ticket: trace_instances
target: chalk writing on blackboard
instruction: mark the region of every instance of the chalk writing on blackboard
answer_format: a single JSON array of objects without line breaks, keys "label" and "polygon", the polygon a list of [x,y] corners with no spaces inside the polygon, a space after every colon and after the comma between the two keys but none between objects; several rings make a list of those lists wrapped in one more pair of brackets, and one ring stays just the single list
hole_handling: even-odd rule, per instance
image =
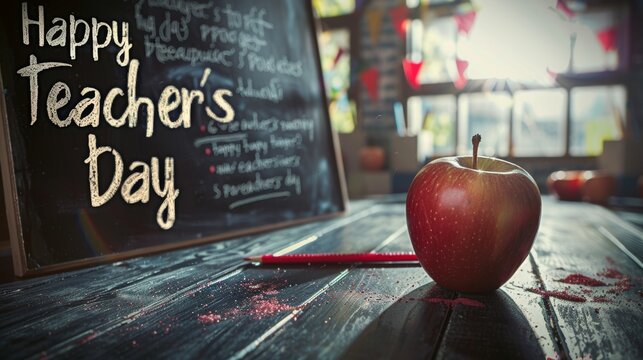
[{"label": "chalk writing on blackboard", "polygon": [[0,44],[8,50],[0,55],[7,110],[5,139],[12,143],[7,157],[0,155],[3,167],[13,174],[13,180],[4,180],[15,202],[10,204],[19,215],[17,234],[24,246],[26,269],[91,257],[216,238],[339,213],[344,209],[341,179],[325,103],[310,2],[298,0],[222,0],[200,1],[132,0],[93,3],[77,0],[50,2],[26,0],[8,5],[2,14]]},{"label": "chalk writing on blackboard", "polygon": [[[31,40],[30,31],[37,33],[37,46],[69,46],[69,59],[76,59],[78,47],[91,46],[94,61],[99,59],[99,49],[104,48],[113,41],[120,49],[115,58],[117,65],[129,67],[126,88],[116,87],[103,94],[97,89],[86,85],[80,92],[82,98],[64,119],[60,117],[59,110],[69,104],[72,91],[67,83],[59,81],[51,87],[46,98],[47,115],[51,123],[59,127],[68,127],[72,122],[80,127],[99,127],[101,110],[106,123],[116,128],[126,125],[131,128],[139,126],[139,116],[142,108],[145,112],[146,137],[153,136],[156,110],[161,124],[171,129],[182,127],[190,129],[192,105],[202,105],[207,95],[202,90],[166,85],[157,101],[137,94],[137,84],[139,60],[130,58],[129,54],[132,44],[128,43],[128,24],[112,21],[111,25],[93,17],[88,21],[69,15],[69,21],[58,17],[51,20],[51,26],[46,30],[45,7],[41,5],[35,18],[30,18],[27,3],[22,3],[22,24],[23,44],[29,47]],[[89,184],[92,207],[99,207],[111,200],[122,183],[121,194],[124,201],[129,204],[149,202],[150,186],[158,196],[164,199],[157,213],[157,222],[162,229],[171,229],[175,219],[175,201],[181,191],[174,188],[174,160],[171,156],[165,159],[164,186],[160,185],[160,167],[158,158],[152,157],[151,166],[141,161],[136,161],[126,167],[119,152],[108,145],[98,147],[96,135],[88,134],[89,155],[85,160],[89,168]],[[59,67],[73,67],[71,63],[57,62],[45,62],[39,63],[35,55],[30,55],[29,65],[18,70],[16,74],[29,78],[31,102],[31,126],[37,122],[39,89],[38,77],[40,73]],[[225,116],[219,116],[207,104],[203,109],[211,119],[225,123],[232,121],[235,113],[227,98],[233,96],[229,89],[215,89],[211,95],[212,99],[224,112]],[[100,193],[98,157],[111,154],[115,165],[114,175],[105,192]],[[161,25],[159,34],[166,34],[165,39],[169,39],[173,33],[179,41],[188,38],[188,31],[180,31],[180,25],[170,22],[169,15]],[[127,97],[127,109],[119,116],[113,115],[112,106],[117,97]],[[124,166],[132,173],[123,181]],[[178,116],[173,119],[170,113],[181,108]],[[104,40],[98,40],[102,29]],[[117,35],[120,27],[122,36]]]}]

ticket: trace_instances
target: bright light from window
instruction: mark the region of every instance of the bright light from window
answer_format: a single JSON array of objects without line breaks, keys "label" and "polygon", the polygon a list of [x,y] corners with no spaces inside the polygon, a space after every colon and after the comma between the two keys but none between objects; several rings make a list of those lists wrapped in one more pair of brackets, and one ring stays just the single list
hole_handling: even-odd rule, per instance
[{"label": "bright light from window", "polygon": [[510,95],[505,93],[473,93],[469,94],[462,94],[458,99],[458,140],[457,153],[460,155],[470,155],[472,151],[471,137],[477,133],[483,134],[483,140],[480,145],[479,152],[482,155],[493,156],[505,156],[509,155],[509,122],[512,103],[512,99]]},{"label": "bright light from window", "polygon": [[592,156],[601,155],[603,148],[603,141],[622,139],[625,129],[625,114],[626,92],[624,86],[594,86],[575,88],[571,90],[571,122],[570,153],[575,156]]},{"label": "bright light from window", "polygon": [[474,79],[485,79],[490,78],[511,79],[516,81],[541,83],[552,81],[547,71],[562,72],[566,70],[569,64],[570,52],[570,35],[569,23],[550,8],[555,6],[556,0],[529,0],[517,1],[495,0],[479,0],[480,9],[476,16],[476,20],[469,37],[460,36],[458,43],[458,56],[469,61],[468,77]]},{"label": "bright light from window", "polygon": [[550,89],[519,91],[514,94],[513,139],[513,156],[562,156],[565,152],[565,128],[567,93],[564,89]]}]

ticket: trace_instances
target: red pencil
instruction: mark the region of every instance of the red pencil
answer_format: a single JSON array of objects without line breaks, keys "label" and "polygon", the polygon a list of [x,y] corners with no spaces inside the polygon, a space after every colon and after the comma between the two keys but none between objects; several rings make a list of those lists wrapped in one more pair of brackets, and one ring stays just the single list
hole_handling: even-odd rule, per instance
[{"label": "red pencil", "polygon": [[417,261],[416,253],[406,252],[396,252],[392,253],[330,253],[308,254],[290,254],[277,256],[270,254],[258,256],[245,257],[244,260],[255,263],[268,264],[280,264],[335,263],[360,263],[383,262],[402,262]]}]

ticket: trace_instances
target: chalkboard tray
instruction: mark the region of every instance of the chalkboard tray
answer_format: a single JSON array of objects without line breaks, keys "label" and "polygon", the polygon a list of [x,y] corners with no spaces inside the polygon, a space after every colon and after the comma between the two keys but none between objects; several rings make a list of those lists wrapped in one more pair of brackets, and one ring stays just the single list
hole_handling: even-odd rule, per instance
[{"label": "chalkboard tray", "polygon": [[119,2],[49,1],[8,1],[0,17],[0,82],[5,95],[0,98],[2,147],[0,154],[15,273],[21,276],[50,272],[254,233],[343,214],[346,207],[346,194],[337,140],[330,124],[317,45],[315,23],[309,0],[167,2],[155,0],[128,0]]}]

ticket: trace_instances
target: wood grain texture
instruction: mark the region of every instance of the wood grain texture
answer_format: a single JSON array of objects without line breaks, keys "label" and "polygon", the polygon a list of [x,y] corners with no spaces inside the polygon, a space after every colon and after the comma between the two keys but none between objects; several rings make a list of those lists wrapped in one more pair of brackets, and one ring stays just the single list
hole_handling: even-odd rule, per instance
[{"label": "wood grain texture", "polygon": [[[295,253],[309,252],[400,251],[412,250],[405,228],[404,207],[399,199],[355,202],[348,217],[299,227],[61,274],[0,285],[0,351],[4,358],[68,357],[79,358],[113,357],[128,358],[345,358],[349,359],[394,358],[573,358],[641,358],[643,324],[640,289],[641,269],[598,230],[601,226],[618,238],[624,235],[604,210],[584,204],[558,203],[546,198],[541,229],[532,254],[508,283],[494,293],[481,295],[459,294],[438,287],[418,265],[282,266],[253,266],[241,263],[240,257],[268,252]],[[631,279],[632,288],[617,294],[608,292],[616,287],[588,288],[557,282],[570,273],[582,273],[612,284],[619,280],[595,275],[607,268],[616,268]],[[574,303],[535,294],[528,289],[564,290],[587,297],[586,303]],[[483,303],[483,307],[446,304],[461,296]],[[611,297],[609,302],[591,302],[597,296]]]},{"label": "wood grain texture", "polygon": [[[282,358],[290,356],[294,349],[293,344],[315,344],[311,349],[304,348],[302,357],[319,358],[406,358],[412,354],[429,356],[437,342],[447,311],[436,304],[430,304],[419,300],[427,296],[451,296],[451,292],[438,288],[418,265],[411,265],[383,267],[370,264],[349,268],[346,276],[326,292],[317,304],[302,313],[296,322],[292,322],[277,335],[267,340],[253,356],[259,358]],[[411,251],[409,236],[404,230],[388,245],[381,251]],[[303,351],[297,347],[296,352]]]},{"label": "wood grain texture", "polygon": [[525,291],[526,289],[540,286],[538,280],[534,274],[532,262],[528,258],[508,283],[495,292],[488,294],[471,294],[459,293],[455,296],[470,298],[484,304],[483,308],[467,306],[455,306],[451,311],[448,325],[445,330],[436,359],[464,358],[484,358],[543,359],[548,356],[554,358],[556,353],[561,354],[555,329],[551,327],[550,318],[544,300],[538,295]]},{"label": "wood grain texture", "polygon": [[[94,268],[94,271],[82,270],[73,273],[26,281],[22,286],[18,283],[9,284],[2,288],[2,300],[0,310],[5,314],[0,321],[3,334],[1,341],[2,346],[31,344],[14,355],[25,356],[47,350],[52,354],[69,352],[73,348],[73,344],[112,328],[116,328],[145,313],[153,312],[178,298],[245,266],[240,259],[252,253],[271,252],[302,241],[310,247],[317,241],[324,241],[326,248],[341,247],[343,242],[358,244],[343,235],[355,236],[373,227],[367,218],[371,215],[380,213],[384,208],[357,206],[353,215],[345,218],[271,233],[253,239],[247,238],[236,241],[216,243],[208,246]],[[354,226],[355,230],[343,230],[347,227]],[[38,339],[34,343],[29,339]]]},{"label": "wood grain texture", "polygon": [[[557,330],[565,347],[565,352],[571,358],[611,359],[616,358],[643,358],[643,306],[641,292],[641,282],[643,271],[627,256],[598,230],[602,227],[610,227],[616,237],[623,236],[623,230],[612,226],[610,216],[604,209],[586,204],[557,202],[551,198],[544,202],[542,226],[532,252],[538,265],[539,274],[545,290],[564,291],[586,298],[587,302],[575,303],[551,297],[546,301],[550,302]],[[604,282],[612,286],[596,287],[568,284],[559,281],[571,274],[582,274]],[[621,291],[612,285],[620,280],[598,275],[608,268],[617,270],[630,279],[631,289]]]}]

